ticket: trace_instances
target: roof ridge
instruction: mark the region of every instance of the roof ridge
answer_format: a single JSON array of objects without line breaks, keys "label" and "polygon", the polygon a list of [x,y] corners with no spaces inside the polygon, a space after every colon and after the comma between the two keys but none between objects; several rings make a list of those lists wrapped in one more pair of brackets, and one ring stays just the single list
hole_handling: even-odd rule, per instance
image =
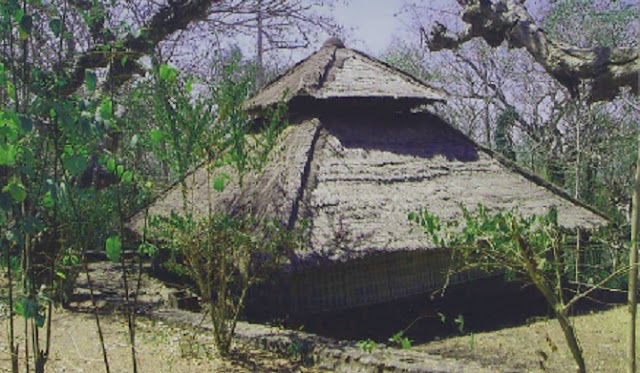
[{"label": "roof ridge", "polygon": [[[301,60],[295,64],[290,68],[276,76],[269,82],[257,91],[252,97],[245,101],[245,105],[253,99],[262,93],[273,87],[277,83],[287,77],[292,75],[297,72],[301,65],[305,64],[304,63],[313,59],[328,48],[333,48],[334,50],[332,54],[333,58],[335,58],[335,50],[339,48],[335,46],[327,45],[329,46],[324,46],[311,54],[307,57]],[[324,64],[324,65],[326,69],[326,64]]]},{"label": "roof ridge", "polygon": [[[576,198],[560,188],[560,187],[546,180],[532,171],[507,158],[500,153],[475,141],[461,131],[450,123],[442,120],[449,125],[452,130],[461,135],[478,149],[486,153],[490,156],[495,159],[503,166],[509,170],[517,173],[534,183],[567,200],[580,207],[584,208],[608,221],[610,218],[602,212],[587,203]],[[426,114],[440,118],[439,116],[428,111]],[[419,114],[425,115],[424,112]]]},{"label": "roof ridge", "polygon": [[[410,74],[357,50],[344,47],[340,41],[334,41],[330,39],[320,49],[296,64],[291,68],[268,83],[244,103],[245,108],[256,113],[281,101],[287,103],[296,98],[307,97],[316,100],[339,99],[351,98],[358,99],[389,99],[403,102],[406,108],[412,108],[419,105],[445,100],[445,93]],[[354,60],[349,65],[345,62]]]},{"label": "roof ridge", "polygon": [[[356,49],[349,49],[352,51],[368,59],[373,62],[393,71],[393,72],[397,73],[404,78],[408,78],[408,82],[418,84],[435,91],[441,95],[446,96],[446,92],[436,87],[430,85],[422,79],[418,78],[413,75],[390,64],[380,59],[378,59],[366,53]],[[435,99],[435,101],[445,101],[442,99]]]}]

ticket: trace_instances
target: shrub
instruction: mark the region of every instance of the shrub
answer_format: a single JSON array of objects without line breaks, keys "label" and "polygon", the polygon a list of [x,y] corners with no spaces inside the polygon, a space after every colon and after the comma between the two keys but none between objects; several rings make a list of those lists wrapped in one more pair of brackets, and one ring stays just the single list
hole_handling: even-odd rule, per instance
[{"label": "shrub", "polygon": [[196,284],[201,294],[204,307],[210,315],[213,326],[215,348],[218,353],[224,356],[229,352],[237,321],[244,304],[248,289],[253,285],[268,278],[281,264],[298,242],[297,235],[271,220],[259,221],[253,218],[234,218],[224,214],[214,214],[209,217],[197,218],[173,214],[168,217],[154,217],[151,222],[152,234],[176,254],[177,262],[171,266],[190,277]]}]

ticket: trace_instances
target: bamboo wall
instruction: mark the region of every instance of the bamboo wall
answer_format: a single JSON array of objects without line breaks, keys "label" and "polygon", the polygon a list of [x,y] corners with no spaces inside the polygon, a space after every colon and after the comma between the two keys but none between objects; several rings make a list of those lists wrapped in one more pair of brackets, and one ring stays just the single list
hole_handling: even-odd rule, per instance
[{"label": "bamboo wall", "polygon": [[[252,303],[274,311],[278,309],[290,314],[315,313],[363,306],[386,302],[436,290],[442,287],[446,280],[450,254],[434,251],[412,251],[381,254],[304,272],[290,276],[274,285],[262,287]],[[488,276],[480,272],[465,272],[451,275],[448,282],[452,285],[462,283]]]}]

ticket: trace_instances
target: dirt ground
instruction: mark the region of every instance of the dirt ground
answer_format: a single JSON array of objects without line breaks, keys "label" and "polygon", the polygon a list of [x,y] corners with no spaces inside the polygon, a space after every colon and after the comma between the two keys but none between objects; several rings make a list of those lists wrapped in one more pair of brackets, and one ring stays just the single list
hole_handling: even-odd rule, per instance
[{"label": "dirt ground", "polygon": [[[137,361],[140,372],[252,372],[274,372],[299,371],[294,364],[286,359],[260,351],[243,351],[232,360],[224,361],[214,356],[211,347],[212,342],[210,335],[170,326],[162,322],[156,322],[140,317],[137,323]],[[82,373],[105,372],[104,364],[93,317],[85,314],[61,310],[56,313],[54,318],[51,356],[47,364],[47,372],[67,372]],[[128,334],[124,317],[105,316],[101,320],[104,332],[111,373],[132,372]],[[3,330],[0,348],[0,372],[10,372],[10,362],[6,336]],[[23,338],[19,338],[23,350]],[[20,365],[24,367],[23,360]]]},{"label": "dirt ground", "polygon": [[[213,353],[211,334],[205,331],[187,329],[143,316],[149,310],[164,307],[170,289],[157,280],[143,274],[138,309],[141,313],[136,322],[137,364],[141,373],[170,373],[229,372],[237,373],[252,372],[309,372],[314,371],[300,365],[296,360],[239,345],[230,360],[222,360]],[[84,274],[78,277],[76,289],[67,309],[59,308],[55,310],[53,319],[51,355],[46,367],[47,372],[97,373],[105,371],[103,359],[90,299],[87,280]],[[123,300],[121,269],[109,263],[93,263],[90,274],[100,312],[100,320],[103,331],[111,373],[132,373],[131,353],[126,319],[121,311]],[[3,317],[0,332],[0,373],[10,372],[10,359],[8,341],[8,319]],[[17,339],[22,356],[24,349],[23,319],[16,317]],[[130,283],[135,283],[138,279],[134,276],[128,279]],[[23,358],[20,362],[21,371],[25,371]]]},{"label": "dirt ground", "polygon": [[[560,328],[555,320],[542,320],[531,324],[492,332],[450,338],[415,347],[426,352],[467,360],[473,360],[494,368],[496,372],[574,372],[575,364]],[[626,307],[621,306],[609,310],[573,317],[575,327],[584,352],[587,367],[590,372],[609,372],[613,373],[625,371],[627,318]]]},{"label": "dirt ground", "polygon": [[[139,371],[152,373],[173,372],[183,373],[214,372],[318,372],[322,370],[302,366],[297,360],[238,345],[233,359],[223,361],[214,355],[212,348],[212,337],[209,332],[179,327],[171,323],[155,320],[145,316],[148,311],[165,307],[170,289],[158,280],[143,275],[138,307],[140,315],[137,319],[137,354]],[[574,364],[561,331],[555,320],[542,320],[525,325],[486,333],[467,334],[415,346],[411,349],[463,360],[478,362],[496,372],[572,372]],[[86,276],[80,275],[77,281],[77,286],[67,309],[57,309],[54,315],[51,353],[46,372],[73,372],[96,373],[105,371],[89,294]],[[118,267],[108,263],[94,263],[91,267],[91,277],[94,287],[112,373],[127,373],[132,372],[129,337],[121,307],[123,303],[122,274]],[[579,316],[573,319],[583,348],[589,372],[624,372],[627,321],[625,306]],[[8,325],[5,311],[0,330],[0,372],[10,372],[9,348],[7,342]],[[20,352],[24,352],[24,337],[19,333]],[[22,319],[16,318],[17,331],[22,331]],[[129,283],[135,283],[137,279],[132,277]],[[24,360],[20,366],[24,370]]]}]

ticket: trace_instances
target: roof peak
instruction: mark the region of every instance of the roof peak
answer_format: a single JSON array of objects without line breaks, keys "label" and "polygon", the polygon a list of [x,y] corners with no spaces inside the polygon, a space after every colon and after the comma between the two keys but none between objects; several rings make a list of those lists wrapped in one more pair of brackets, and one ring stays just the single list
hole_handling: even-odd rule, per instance
[{"label": "roof peak", "polygon": [[322,48],[332,47],[339,48],[345,48],[345,44],[344,43],[340,38],[336,37],[330,37],[323,43]]},{"label": "roof peak", "polygon": [[444,93],[431,87],[409,74],[361,52],[345,47],[343,41],[334,36],[325,41],[320,49],[264,87],[254,96],[246,101],[245,107],[251,111],[257,113],[270,106],[281,102],[290,103],[293,99],[332,100],[336,99],[347,100],[382,100],[394,102],[394,106],[402,106],[407,110],[422,104],[444,101]]}]

